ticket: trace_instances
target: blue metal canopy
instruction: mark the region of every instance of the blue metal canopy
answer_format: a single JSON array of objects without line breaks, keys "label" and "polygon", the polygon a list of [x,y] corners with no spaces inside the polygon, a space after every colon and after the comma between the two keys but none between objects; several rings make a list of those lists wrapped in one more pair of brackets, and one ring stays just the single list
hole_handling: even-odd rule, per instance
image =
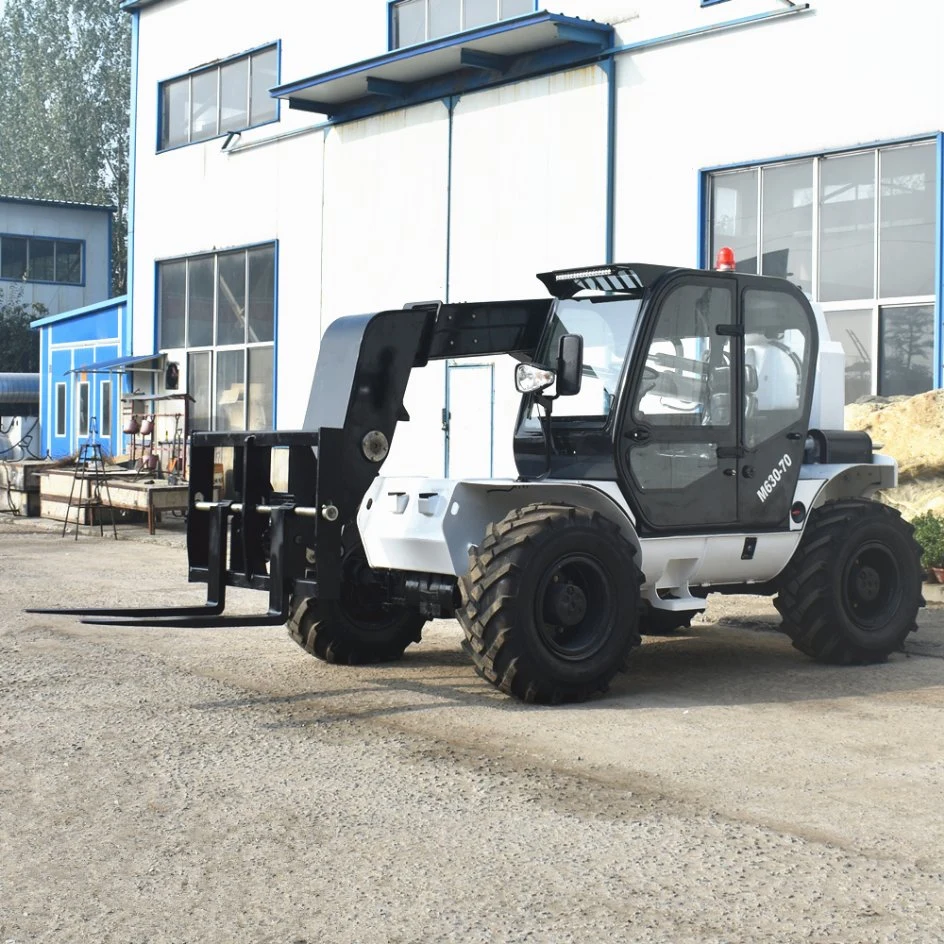
[{"label": "blue metal canopy", "polygon": [[368,60],[274,88],[271,96],[287,100],[291,108],[322,114],[333,120],[349,120],[485,88],[593,61],[613,46],[613,28],[609,25],[541,11],[401,49]]}]

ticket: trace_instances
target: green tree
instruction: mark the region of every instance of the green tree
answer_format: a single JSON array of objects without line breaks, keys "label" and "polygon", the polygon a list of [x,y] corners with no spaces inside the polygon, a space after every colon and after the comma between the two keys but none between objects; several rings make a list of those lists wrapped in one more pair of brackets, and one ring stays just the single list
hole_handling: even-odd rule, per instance
[{"label": "green tree", "polygon": [[0,194],[116,206],[113,236],[113,288],[116,295],[124,292],[126,284],[130,71],[130,18],[119,10],[118,0],[7,0],[0,21]]},{"label": "green tree", "polygon": [[0,288],[0,372],[39,372],[39,332],[30,328],[30,322],[48,315],[46,307],[39,303],[23,304],[22,297],[22,289],[15,285],[6,291]]}]

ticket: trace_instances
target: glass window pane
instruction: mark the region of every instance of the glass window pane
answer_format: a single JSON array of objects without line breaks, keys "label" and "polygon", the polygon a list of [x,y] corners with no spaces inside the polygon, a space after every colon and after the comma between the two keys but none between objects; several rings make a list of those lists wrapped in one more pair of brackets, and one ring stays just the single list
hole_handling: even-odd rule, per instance
[{"label": "glass window pane", "polygon": [[56,281],[62,283],[80,284],[81,280],[81,242],[56,242],[55,258]]},{"label": "glass window pane", "polygon": [[220,73],[220,94],[221,98],[220,111],[220,132],[242,129],[248,125],[247,107],[248,103],[249,58],[244,58],[222,66]]},{"label": "glass window pane", "polygon": [[207,346],[213,344],[214,280],[214,257],[203,257],[189,260],[188,269],[188,322],[187,343],[189,347]]},{"label": "glass window pane", "polygon": [[77,397],[77,406],[76,411],[78,426],[78,435],[86,438],[89,434],[89,382],[81,382],[78,384]]},{"label": "glass window pane", "polygon": [[896,308],[882,308],[879,315],[880,327],[880,368],[878,392],[881,396],[912,395],[930,390],[933,386],[932,363],[934,332],[934,305],[920,305]]},{"label": "glass window pane", "polygon": [[218,304],[216,345],[245,344],[246,294],[246,253],[242,251],[218,255]]},{"label": "glass window pane", "polygon": [[168,148],[188,143],[189,113],[189,77],[178,81],[166,83],[162,86],[161,105],[161,149]]},{"label": "glass window pane", "polygon": [[459,32],[460,28],[460,21],[459,17],[460,7],[459,0],[429,0],[429,38],[435,38]]},{"label": "glass window pane", "polygon": [[406,0],[408,1],[397,5],[394,12],[394,49],[423,42],[426,38],[426,19],[425,6],[426,0]]},{"label": "glass window pane", "polygon": [[27,239],[5,236],[0,243],[0,276],[6,279],[20,280],[25,276],[27,269]]},{"label": "glass window pane", "polygon": [[494,22],[497,17],[497,7],[496,0],[463,0],[463,29],[469,29]]},{"label": "glass window pane", "polygon": [[214,429],[222,431],[245,429],[244,392],[244,371],[245,349],[216,352],[216,413]]},{"label": "glass window pane", "polygon": [[762,274],[787,278],[808,292],[812,292],[812,237],[814,190],[812,160],[764,168],[763,175]]},{"label": "glass window pane", "polygon": [[186,277],[186,263],[182,262],[162,263],[159,268],[159,301],[160,347],[164,349],[182,347],[185,343]]},{"label": "glass window pane", "polygon": [[501,0],[500,9],[500,15],[501,19],[506,19],[528,13],[534,12],[535,6],[533,0]]},{"label": "glass window pane", "polygon": [[826,312],[826,319],[831,339],[842,344],[845,355],[845,400],[846,404],[854,402],[860,397],[871,395],[872,369],[872,325],[873,309],[856,311],[842,311]]},{"label": "glass window pane", "polygon": [[881,192],[880,201],[880,296],[885,297],[934,294],[935,252],[936,147],[931,143],[880,151]]},{"label": "glass window pane", "polygon": [[874,297],[874,237],[875,182],[874,151],[865,154],[823,159],[821,163],[820,210],[820,278],[819,301],[831,301]]},{"label": "glass window pane", "polygon": [[274,349],[270,346],[252,348],[248,349],[249,374],[248,429],[269,429],[274,427],[273,400]]},{"label": "glass window pane", "polygon": [[211,391],[210,386],[210,352],[198,352],[188,354],[187,365],[187,393],[194,399],[189,408],[189,424],[188,433],[197,430],[207,430],[211,429],[210,418]]},{"label": "glass window pane", "polygon": [[674,288],[661,304],[656,325],[646,357],[645,370],[633,399],[633,417],[649,426],[678,427],[726,426],[732,422],[731,412],[730,337],[718,336],[717,325],[732,323],[734,318],[734,296],[732,287],[710,287],[703,282],[694,282]]},{"label": "glass window pane", "polygon": [[32,281],[54,281],[55,277],[54,259],[55,249],[55,243],[50,240],[31,239],[29,243],[29,260],[28,279]]},{"label": "glass window pane", "polygon": [[66,385],[63,383],[56,383],[56,413],[55,424],[57,437],[64,437],[66,434]]},{"label": "glass window pane", "polygon": [[191,76],[191,141],[198,141],[213,137],[217,134],[218,115],[218,88],[219,74],[217,68]]},{"label": "glass window pane", "polygon": [[757,272],[757,169],[752,169],[729,174],[712,176],[711,205],[711,240],[709,264],[713,266],[718,249],[726,245],[734,250],[737,271]]},{"label": "glass window pane", "polygon": [[101,436],[107,438],[111,438],[111,417],[112,413],[111,394],[111,381],[102,381],[100,388],[100,401],[99,405],[100,421],[100,427],[99,431]]},{"label": "glass window pane", "polygon": [[250,125],[256,125],[276,119],[277,101],[269,95],[269,90],[278,84],[277,67],[277,51],[275,47],[251,56],[251,108]]},{"label": "glass window pane", "polygon": [[275,292],[274,247],[261,248],[249,251],[248,339],[250,343],[270,341],[274,340],[274,300]]},{"label": "glass window pane", "polygon": [[743,295],[745,365],[744,387],[747,398],[745,413],[745,445],[751,449],[791,426],[802,416],[810,358],[809,354],[811,327],[807,311],[795,297],[784,292],[748,289]]},{"label": "glass window pane", "polygon": [[[630,330],[635,323],[640,301],[613,296],[605,301],[572,299],[563,301],[557,307],[550,330],[547,334],[536,357],[536,363],[553,366],[556,362],[560,341],[565,334],[579,334],[584,338],[583,377],[579,394],[558,398],[554,415],[563,417],[578,416],[596,419],[602,423],[614,407],[628,347]],[[537,405],[532,403],[532,416],[537,417]]]}]

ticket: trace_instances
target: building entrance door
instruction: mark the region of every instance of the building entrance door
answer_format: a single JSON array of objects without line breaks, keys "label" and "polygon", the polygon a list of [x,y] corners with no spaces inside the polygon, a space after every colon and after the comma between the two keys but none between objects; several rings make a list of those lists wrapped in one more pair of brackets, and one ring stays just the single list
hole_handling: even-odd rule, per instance
[{"label": "building entrance door", "polygon": [[489,478],[493,472],[494,364],[448,364],[446,371],[446,404],[444,422],[447,478]]}]

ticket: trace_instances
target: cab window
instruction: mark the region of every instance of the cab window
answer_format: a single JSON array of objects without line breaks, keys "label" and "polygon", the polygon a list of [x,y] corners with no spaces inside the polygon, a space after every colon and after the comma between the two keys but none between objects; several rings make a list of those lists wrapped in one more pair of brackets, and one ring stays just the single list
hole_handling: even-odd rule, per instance
[{"label": "cab window", "polygon": [[717,334],[718,325],[733,323],[734,297],[731,287],[694,282],[675,287],[664,297],[646,354],[643,374],[633,397],[633,418],[639,423],[651,426],[687,427],[702,426],[725,426],[731,422],[731,336]]},{"label": "cab window", "polygon": [[[558,304],[551,326],[538,350],[535,362],[550,368],[555,368],[560,339],[565,334],[581,334],[584,342],[582,383],[579,394],[558,398],[554,405],[554,418],[571,417],[604,423],[615,406],[630,338],[640,306],[640,300],[620,295],[602,296],[565,300]],[[532,404],[529,418],[536,418],[536,405]]]}]

